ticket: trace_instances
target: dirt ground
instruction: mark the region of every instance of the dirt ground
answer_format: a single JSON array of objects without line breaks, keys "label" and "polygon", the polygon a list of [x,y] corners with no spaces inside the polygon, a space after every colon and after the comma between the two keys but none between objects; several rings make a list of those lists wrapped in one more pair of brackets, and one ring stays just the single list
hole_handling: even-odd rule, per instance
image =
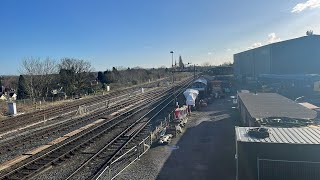
[{"label": "dirt ground", "polygon": [[139,160],[134,163],[122,172],[116,179],[154,179],[165,180],[170,179],[175,180],[179,179],[183,180],[192,179],[203,180],[208,179],[235,180],[235,170],[236,172],[234,154],[235,156],[235,143],[234,126],[237,120],[236,110],[232,108],[232,103],[230,99],[222,99],[214,101],[214,103],[203,109],[192,114],[186,126],[185,132],[174,139],[169,145],[156,147],[151,149]]}]

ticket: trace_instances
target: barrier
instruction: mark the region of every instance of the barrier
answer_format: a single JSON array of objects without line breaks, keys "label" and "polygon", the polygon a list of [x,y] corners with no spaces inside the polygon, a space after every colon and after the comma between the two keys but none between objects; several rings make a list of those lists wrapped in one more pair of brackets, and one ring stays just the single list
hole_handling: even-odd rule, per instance
[{"label": "barrier", "polygon": [[188,106],[184,106],[186,105],[183,106],[179,108],[176,108],[174,112],[174,119],[175,121],[180,120],[182,120],[187,117],[189,111],[188,110]]}]

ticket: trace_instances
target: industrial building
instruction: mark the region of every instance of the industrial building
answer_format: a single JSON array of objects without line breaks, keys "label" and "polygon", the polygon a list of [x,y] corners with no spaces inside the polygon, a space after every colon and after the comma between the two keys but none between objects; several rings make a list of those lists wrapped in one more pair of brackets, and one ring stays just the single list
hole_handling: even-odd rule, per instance
[{"label": "industrial building", "polygon": [[249,132],[256,129],[252,127],[235,127],[236,141],[236,170],[237,180],[316,180],[320,180],[320,158],[319,154],[320,150],[320,128],[265,128],[268,133],[268,137],[262,138],[252,136]]},{"label": "industrial building", "polygon": [[306,107],[294,101],[287,98],[276,93],[238,93],[237,97],[238,99],[238,105],[243,126],[277,126],[286,127],[305,126],[313,124],[312,120],[317,117],[317,112]]},{"label": "industrial building", "polygon": [[262,74],[281,74],[285,75],[292,74],[320,74],[320,35],[315,35],[309,34],[309,35],[298,38],[293,39],[270,44],[235,54],[234,55],[234,71],[235,75],[238,79],[250,77],[255,78]]}]

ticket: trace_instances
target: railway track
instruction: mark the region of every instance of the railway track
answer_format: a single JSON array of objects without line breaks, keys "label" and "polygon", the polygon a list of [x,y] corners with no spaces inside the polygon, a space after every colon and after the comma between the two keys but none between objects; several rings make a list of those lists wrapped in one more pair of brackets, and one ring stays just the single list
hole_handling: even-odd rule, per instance
[{"label": "railway track", "polygon": [[0,156],[8,153],[18,149],[24,145],[30,144],[35,141],[41,141],[43,138],[52,136],[56,134],[59,134],[63,132],[67,132],[72,130],[83,126],[97,120],[99,116],[106,114],[111,114],[122,108],[135,103],[138,99],[142,100],[146,97],[159,92],[159,90],[154,91],[143,94],[140,94],[133,97],[128,100],[124,100],[112,106],[108,107],[104,107],[99,109],[94,112],[94,115],[91,114],[78,118],[71,119],[65,122],[59,122],[54,125],[48,127],[34,132],[29,134],[24,135],[8,140],[8,142],[1,142],[0,147]]},{"label": "railway track", "polygon": [[[132,141],[137,138],[142,139],[147,136],[146,134],[150,133],[148,123],[155,117],[166,107],[173,102],[171,96],[170,96],[164,100],[150,110],[137,120],[131,124],[126,126],[123,131],[102,148],[86,161],[71,174],[66,178],[67,180],[76,179],[100,179],[101,175],[110,165],[113,161],[121,157],[126,151],[130,149],[137,143]],[[142,137],[138,137],[139,134]],[[139,140],[136,141],[139,142]]]},{"label": "railway track", "polygon": [[[17,168],[10,171],[1,177],[0,179],[24,179],[29,178],[40,172],[47,167],[64,159],[68,157],[74,153],[78,150],[94,142],[103,136],[107,135],[116,139],[120,138],[119,135],[122,136],[124,133],[129,131],[124,131],[124,128],[128,130],[128,124],[130,129],[138,124],[141,120],[131,119],[134,115],[145,117],[149,108],[162,99],[168,95],[166,94],[172,94],[172,89],[157,95],[155,95],[149,99],[142,102],[142,104],[127,111],[109,120],[104,122],[96,127],[80,133],[58,144],[54,145],[54,148],[40,156],[34,159],[30,158],[27,162],[23,162],[23,164]],[[101,114],[95,114],[96,118],[103,118]],[[147,124],[142,124],[143,128],[147,127]],[[139,132],[135,130],[132,135],[136,136],[135,132]],[[136,129],[140,132],[141,128]],[[127,138],[127,140],[131,140],[131,138]],[[156,106],[153,110],[158,107],[160,106]]]},{"label": "railway track", "polygon": [[24,114],[14,117],[13,117],[0,121],[0,133],[3,133],[8,131],[13,130],[19,127],[24,126],[27,124],[30,124],[41,121],[45,118],[49,119],[50,118],[59,117],[63,114],[68,113],[66,112],[76,111],[80,105],[91,105],[99,101],[106,101],[110,99],[111,98],[117,97],[130,93],[134,90],[136,90],[146,86],[151,87],[156,85],[161,81],[163,81],[163,79],[158,81],[150,83],[146,85],[141,85],[117,91],[116,92],[112,92],[106,95],[101,95],[85,99],[81,99],[77,100],[74,102],[65,104],[65,105],[55,107],[37,111],[30,113]]},{"label": "railway track", "polygon": [[[67,180],[76,179],[101,179],[103,173],[108,169],[109,171],[109,177],[110,179],[116,174],[110,175],[110,167],[111,163],[119,160],[125,153],[139,142],[148,135],[150,126],[150,121],[154,118],[164,109],[173,102],[173,97],[169,96],[136,120],[132,124],[128,124],[125,129],[109,142],[105,146],[95,153],[72,173],[66,178]],[[183,92],[184,86],[178,90],[178,95]]]}]

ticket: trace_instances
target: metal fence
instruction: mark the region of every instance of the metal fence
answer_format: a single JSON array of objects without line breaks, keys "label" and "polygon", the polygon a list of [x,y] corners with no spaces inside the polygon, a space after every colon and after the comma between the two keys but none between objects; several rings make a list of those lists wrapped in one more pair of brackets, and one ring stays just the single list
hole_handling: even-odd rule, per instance
[{"label": "metal fence", "polygon": [[257,161],[258,171],[258,180],[319,180],[320,178],[320,162],[302,161],[293,161],[281,160],[263,159],[259,159],[258,157]]},{"label": "metal fence", "polygon": [[145,153],[150,149],[152,143],[151,139],[151,135],[150,135],[144,139],[137,145],[128,150],[128,151],[121,156],[119,157],[110,164],[110,166],[107,166],[97,179],[104,180],[109,180],[113,179],[118,175],[127,167],[137,160],[138,159]]}]

